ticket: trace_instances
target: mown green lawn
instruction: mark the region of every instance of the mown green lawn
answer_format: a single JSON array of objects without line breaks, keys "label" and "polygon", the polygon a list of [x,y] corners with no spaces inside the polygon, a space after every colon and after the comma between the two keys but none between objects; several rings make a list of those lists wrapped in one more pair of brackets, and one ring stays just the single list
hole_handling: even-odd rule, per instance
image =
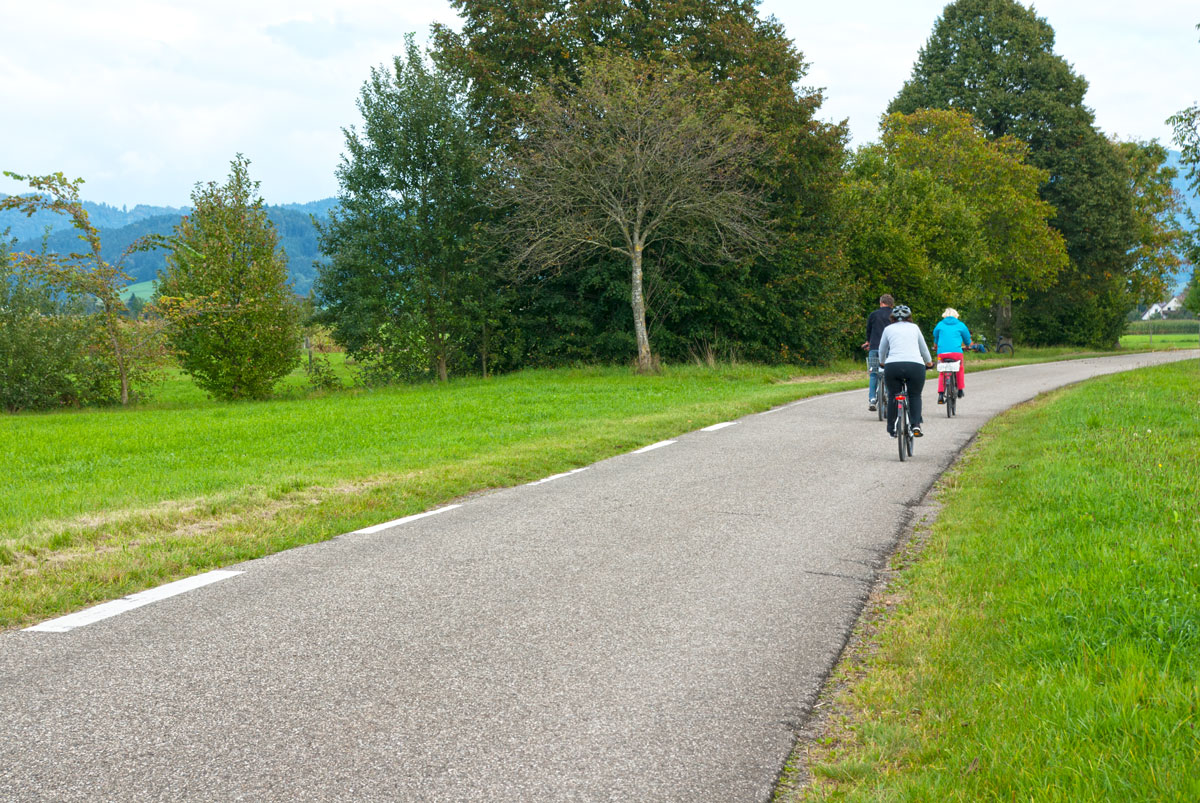
[{"label": "mown green lawn", "polygon": [[1200,344],[1200,331],[1195,331],[1189,334],[1137,334],[1125,335],[1120,339],[1121,347],[1127,349],[1146,349],[1152,347],[1157,350],[1164,348],[1197,348]]},{"label": "mown green lawn", "polygon": [[[846,361],[824,369],[743,366],[669,367],[659,376],[639,377],[622,368],[538,371],[437,385],[313,392],[300,368],[281,382],[274,400],[225,404],[208,399],[181,371],[170,371],[147,402],[130,408],[0,416],[0,446],[6,477],[0,496],[0,628],[24,624],[223,565],[326,538],[432,507],[472,491],[516,484],[576,467],[696,428],[806,396],[865,385],[865,364]],[[1063,349],[1020,349],[1015,356],[981,355],[968,359],[968,370],[1087,355]],[[328,357],[347,385],[354,385],[353,370],[339,353]]]},{"label": "mown green lawn", "polygon": [[1190,360],[1095,380],[1037,401],[988,424],[975,447],[940,485],[941,512],[916,560],[903,568],[884,601],[897,606],[836,675],[845,685],[832,701],[823,736],[806,757],[816,783],[802,791],[783,791],[804,772],[798,755],[779,800],[916,801],[1200,801],[1200,366]]},{"label": "mown green lawn", "polygon": [[677,367],[643,378],[624,368],[532,371],[489,379],[310,395],[256,403],[216,403],[185,389],[178,377],[164,384],[165,398],[142,407],[0,417],[0,453],[6,454],[4,491],[0,497],[0,627],[19,625],[215,567],[310,542],[426,509],[472,491],[533,480],[697,428],[805,396],[864,384],[866,374],[847,364],[850,375],[808,371],[817,381],[784,383],[800,371],[794,367]]}]

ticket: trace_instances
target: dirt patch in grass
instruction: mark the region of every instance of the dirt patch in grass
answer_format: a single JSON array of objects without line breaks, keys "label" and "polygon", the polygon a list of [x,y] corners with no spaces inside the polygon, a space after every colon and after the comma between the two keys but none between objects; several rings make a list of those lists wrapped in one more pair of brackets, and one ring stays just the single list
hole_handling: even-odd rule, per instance
[{"label": "dirt patch in grass", "polygon": [[862,379],[865,383],[867,371],[861,371],[805,376],[794,376],[782,381],[781,384],[799,384],[826,383],[846,381],[852,381],[858,379]]},{"label": "dirt patch in grass", "polygon": [[[75,518],[42,523],[28,543],[12,545],[14,560],[7,565],[0,565],[0,580],[16,575],[31,576],[49,568],[129,548],[149,539],[164,541],[190,539],[230,527],[243,527],[253,522],[262,522],[297,509],[311,507],[334,499],[351,497],[385,486],[405,482],[421,474],[420,470],[399,475],[385,475],[326,486],[313,485],[277,496],[268,495],[261,488],[247,489],[240,499],[230,501],[228,496],[165,501],[148,507],[82,515]],[[54,543],[67,541],[67,546],[55,547]]]}]

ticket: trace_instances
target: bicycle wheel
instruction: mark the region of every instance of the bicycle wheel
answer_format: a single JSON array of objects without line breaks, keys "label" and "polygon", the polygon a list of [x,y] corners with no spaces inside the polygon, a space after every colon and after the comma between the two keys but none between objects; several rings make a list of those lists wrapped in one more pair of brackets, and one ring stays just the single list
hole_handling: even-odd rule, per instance
[{"label": "bicycle wheel", "polygon": [[957,386],[957,378],[955,374],[946,374],[945,389],[946,410],[948,419],[956,414]]},{"label": "bicycle wheel", "polygon": [[906,401],[898,400],[897,405],[896,430],[896,439],[898,444],[899,458],[903,463],[907,458],[908,421],[907,416]]},{"label": "bicycle wheel", "polygon": [[1012,355],[1013,353],[1013,346],[1006,343],[998,346],[997,351],[998,353]]},{"label": "bicycle wheel", "polygon": [[884,385],[882,372],[881,371],[877,388],[877,409],[879,421],[885,421],[886,417],[888,401],[888,397],[885,384]]}]

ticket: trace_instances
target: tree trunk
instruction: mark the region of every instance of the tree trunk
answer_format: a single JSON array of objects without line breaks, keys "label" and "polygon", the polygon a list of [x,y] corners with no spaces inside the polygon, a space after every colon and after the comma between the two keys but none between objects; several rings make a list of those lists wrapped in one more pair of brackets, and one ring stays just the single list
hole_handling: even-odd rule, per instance
[{"label": "tree trunk", "polygon": [[482,325],[482,351],[481,355],[482,371],[482,378],[488,379],[488,333],[486,319]]},{"label": "tree trunk", "polygon": [[994,348],[998,347],[1000,338],[1011,336],[1012,314],[1012,298],[1006,296],[1001,302],[994,305],[993,309],[995,317],[995,326],[996,342]]},{"label": "tree trunk", "polygon": [[635,247],[632,257],[632,307],[638,352],[637,363],[637,369],[639,373],[650,373],[653,368],[646,324],[645,305],[643,291],[643,277],[642,262],[643,246],[639,243]]},{"label": "tree trunk", "polygon": [[447,363],[445,351],[443,350],[438,352],[437,359],[438,377],[440,382],[447,382],[448,378]]},{"label": "tree trunk", "polygon": [[122,406],[127,406],[129,402],[129,385],[128,368],[126,362],[126,355],[121,347],[119,331],[115,328],[120,325],[110,318],[109,325],[110,339],[112,343],[114,360],[118,370],[121,402]]}]

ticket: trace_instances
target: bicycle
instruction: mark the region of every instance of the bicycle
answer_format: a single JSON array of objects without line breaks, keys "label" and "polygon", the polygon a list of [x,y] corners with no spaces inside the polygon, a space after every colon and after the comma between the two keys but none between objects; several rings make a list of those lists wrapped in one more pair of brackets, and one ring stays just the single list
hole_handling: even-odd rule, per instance
[{"label": "bicycle", "polygon": [[878,366],[876,370],[877,377],[876,392],[876,405],[879,422],[886,421],[886,414],[889,397],[884,379],[884,372],[882,366]]},{"label": "bicycle", "polygon": [[902,463],[913,454],[914,436],[909,415],[909,408],[907,394],[907,381],[902,379],[901,390],[895,397],[897,408],[895,429],[900,459]]},{"label": "bicycle", "polygon": [[1009,337],[1001,336],[996,349],[997,353],[1012,355],[1014,352],[1013,340]]},{"label": "bicycle", "polygon": [[939,361],[937,367],[938,373],[944,376],[944,394],[946,411],[948,419],[956,415],[956,405],[958,393],[957,376],[960,366],[960,361]]}]

